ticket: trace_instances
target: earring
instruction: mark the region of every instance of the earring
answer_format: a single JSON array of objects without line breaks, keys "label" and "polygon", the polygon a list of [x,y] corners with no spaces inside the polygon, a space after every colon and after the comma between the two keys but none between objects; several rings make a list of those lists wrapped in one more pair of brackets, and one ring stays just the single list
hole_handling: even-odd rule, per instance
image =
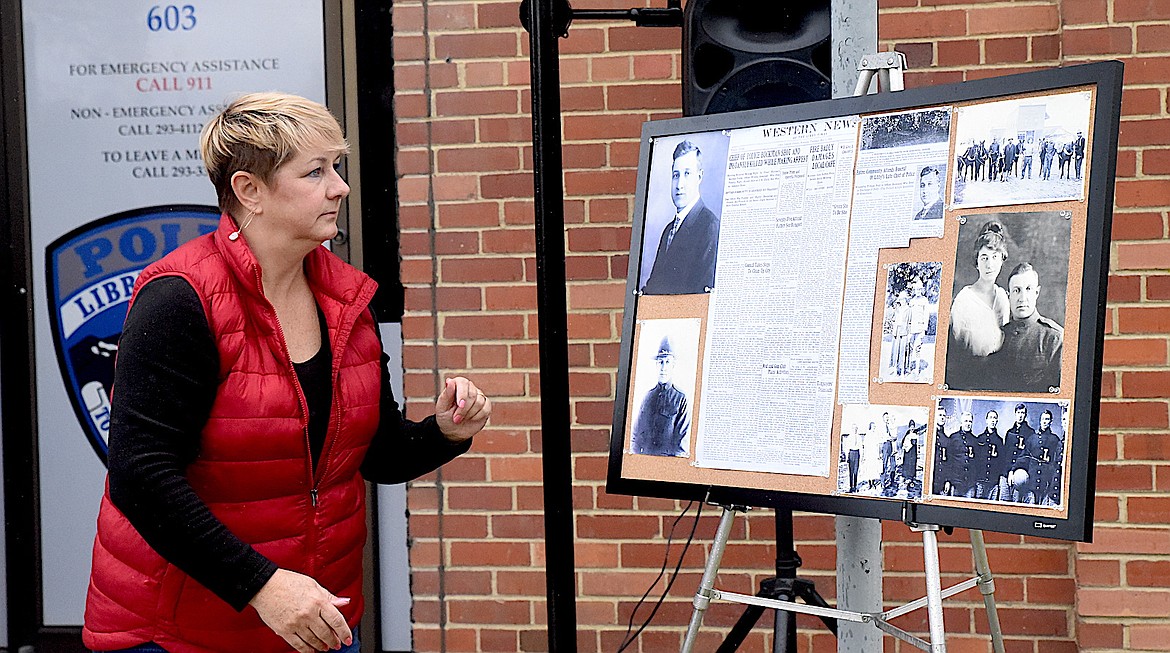
[{"label": "earring", "polygon": [[250,223],[254,217],[254,212],[250,211],[249,212],[242,225],[235,231],[228,235],[229,241],[235,242],[239,237],[242,232]]}]

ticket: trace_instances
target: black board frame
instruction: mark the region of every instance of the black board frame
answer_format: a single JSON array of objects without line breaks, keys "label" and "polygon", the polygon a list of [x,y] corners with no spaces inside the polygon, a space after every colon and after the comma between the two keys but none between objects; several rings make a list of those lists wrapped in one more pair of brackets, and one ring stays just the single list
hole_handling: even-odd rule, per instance
[{"label": "black board frame", "polygon": [[[966,528],[1077,541],[1091,541],[1107,281],[1124,64],[1118,61],[1100,62],[943,85],[779,107],[647,122],[642,132],[627,283],[606,488],[608,493],[805,511]],[[965,507],[852,496],[838,496],[623,477],[624,441],[638,298],[637,289],[641,261],[652,139],[661,137],[947,105],[1086,86],[1096,87],[1086,197],[1086,226],[1080,311],[1081,322],[1076,351],[1076,389],[1071,408],[1073,434],[1068,469],[1069,484],[1067,517],[1060,518]]]}]

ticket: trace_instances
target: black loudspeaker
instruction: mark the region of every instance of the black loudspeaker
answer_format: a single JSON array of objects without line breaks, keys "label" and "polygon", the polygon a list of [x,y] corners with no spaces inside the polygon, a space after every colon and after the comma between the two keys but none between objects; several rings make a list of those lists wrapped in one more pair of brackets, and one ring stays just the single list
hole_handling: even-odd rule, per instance
[{"label": "black loudspeaker", "polygon": [[831,97],[831,0],[688,0],[684,11],[683,58],[683,115],[702,115],[827,99]]}]

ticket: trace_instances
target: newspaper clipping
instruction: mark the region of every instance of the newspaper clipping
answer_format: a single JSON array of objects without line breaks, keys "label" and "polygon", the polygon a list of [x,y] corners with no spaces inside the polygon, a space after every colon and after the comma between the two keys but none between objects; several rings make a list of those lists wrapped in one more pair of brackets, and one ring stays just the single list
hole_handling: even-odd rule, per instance
[{"label": "newspaper clipping", "polygon": [[695,464],[702,467],[829,477],[830,472],[832,419],[838,336],[852,183],[852,166],[859,117],[851,116],[806,122],[748,128],[731,131],[715,287],[709,304],[707,340]]}]

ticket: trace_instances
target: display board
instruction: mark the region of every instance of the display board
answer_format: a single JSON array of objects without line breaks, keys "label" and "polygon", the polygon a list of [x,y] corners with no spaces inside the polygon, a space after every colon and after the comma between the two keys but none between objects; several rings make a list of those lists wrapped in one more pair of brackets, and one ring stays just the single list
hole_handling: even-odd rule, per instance
[{"label": "display board", "polygon": [[1120,62],[1104,62],[1056,70],[778,108],[650,122],[643,129],[607,490],[616,493],[796,509],[1078,540],[1091,539],[1102,343],[1122,73]]}]

